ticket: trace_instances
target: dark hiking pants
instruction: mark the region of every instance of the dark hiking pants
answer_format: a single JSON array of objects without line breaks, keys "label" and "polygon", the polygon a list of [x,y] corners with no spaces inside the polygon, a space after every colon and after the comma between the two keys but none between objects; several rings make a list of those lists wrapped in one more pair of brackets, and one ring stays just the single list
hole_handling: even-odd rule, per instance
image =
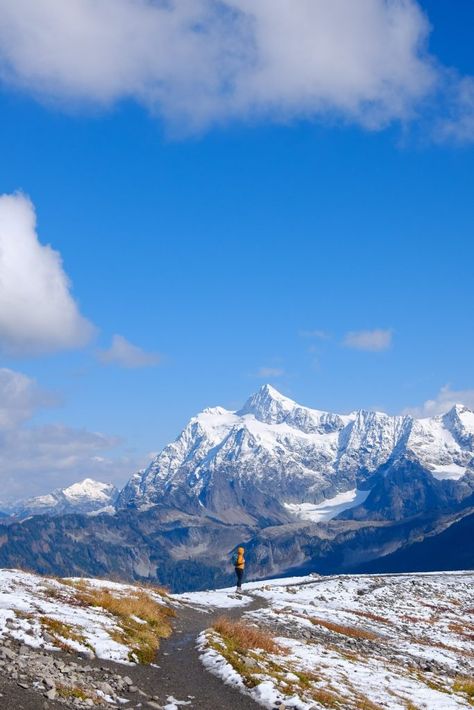
[{"label": "dark hiking pants", "polygon": [[242,585],[242,582],[244,570],[236,567],[235,570],[237,578],[237,588],[240,589]]}]

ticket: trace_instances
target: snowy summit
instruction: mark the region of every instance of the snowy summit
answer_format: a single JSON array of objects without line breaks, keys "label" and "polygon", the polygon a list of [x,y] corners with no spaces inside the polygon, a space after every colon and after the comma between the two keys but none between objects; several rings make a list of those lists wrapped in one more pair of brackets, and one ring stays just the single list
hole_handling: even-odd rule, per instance
[{"label": "snowy summit", "polygon": [[[240,410],[230,411],[220,407],[206,409],[192,419],[175,441],[167,446],[155,457],[146,470],[135,475],[121,493],[118,506],[148,507],[161,502],[196,513],[203,509],[219,514],[225,509],[227,521],[242,519],[242,499],[253,500],[254,506],[245,505],[246,512],[254,517],[263,514],[277,521],[283,509],[307,519],[312,511],[314,520],[328,519],[345,508],[360,504],[367,494],[367,481],[374,472],[388,462],[408,458],[416,461],[438,480],[458,480],[474,468],[474,414],[465,407],[455,406],[444,415],[421,419],[360,410],[347,414],[329,413],[300,405],[267,384],[250,397]],[[319,512],[318,505],[323,505],[325,512]]]}]

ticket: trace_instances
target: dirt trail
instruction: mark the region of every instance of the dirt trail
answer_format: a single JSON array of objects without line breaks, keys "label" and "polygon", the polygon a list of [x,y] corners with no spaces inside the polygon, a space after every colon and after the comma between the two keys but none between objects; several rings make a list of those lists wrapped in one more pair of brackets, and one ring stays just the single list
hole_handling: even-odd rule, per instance
[{"label": "dirt trail", "polygon": [[173,635],[161,644],[158,661],[160,667],[151,669],[153,673],[145,667],[135,667],[130,675],[144,691],[157,696],[157,705],[165,705],[168,698],[172,696],[178,700],[191,703],[181,707],[193,710],[253,710],[259,707],[251,698],[242,694],[232,686],[227,685],[203,668],[196,646],[196,639],[200,632],[209,627],[216,618],[222,615],[238,618],[245,611],[261,608],[265,603],[260,599],[254,598],[248,606],[229,609],[219,609],[206,613],[191,607],[179,608]]}]

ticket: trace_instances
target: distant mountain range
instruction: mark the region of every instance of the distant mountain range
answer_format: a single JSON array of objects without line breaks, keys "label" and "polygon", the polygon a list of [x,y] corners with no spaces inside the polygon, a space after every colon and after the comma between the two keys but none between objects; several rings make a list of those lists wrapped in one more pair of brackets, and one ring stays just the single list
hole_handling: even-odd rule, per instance
[{"label": "distant mountain range", "polygon": [[3,513],[15,521],[22,520],[35,515],[48,515],[53,516],[72,513],[94,513],[103,512],[114,513],[119,491],[113,484],[103,483],[87,478],[64,489],[56,489],[52,493],[27,499],[4,507]]},{"label": "distant mountain range", "polygon": [[[433,566],[442,569],[449,562],[444,532],[474,512],[474,412],[458,404],[444,415],[423,419],[360,410],[343,416],[303,407],[266,384],[236,412],[217,407],[208,409],[193,417],[178,438],[159,453],[145,470],[135,474],[119,494],[113,486],[87,480],[63,490],[17,505],[13,517],[1,521],[4,532],[0,545],[0,564],[30,566],[42,572],[91,574],[112,573],[129,578],[159,580],[180,589],[201,587],[228,579],[228,554],[237,543],[247,543],[250,574],[256,577],[308,569],[324,572],[348,570],[365,564],[381,568],[393,554],[402,567],[404,551],[414,543],[429,538],[432,549],[440,538],[440,555],[430,552]],[[45,532],[39,513],[52,516]],[[473,550],[463,558],[474,567]]]}]

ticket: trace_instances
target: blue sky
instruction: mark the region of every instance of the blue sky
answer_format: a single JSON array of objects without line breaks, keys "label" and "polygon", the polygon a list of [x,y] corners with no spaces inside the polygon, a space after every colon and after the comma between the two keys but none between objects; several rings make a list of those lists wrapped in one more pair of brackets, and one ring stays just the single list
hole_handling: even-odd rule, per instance
[{"label": "blue sky", "polygon": [[[469,34],[474,18],[474,3],[464,0],[450,7],[434,0],[410,7],[423,11],[431,26],[423,51],[424,63],[437,76],[437,87],[428,89],[423,76],[400,110],[397,104],[415,70],[411,66],[384,100],[384,115],[367,109],[362,90],[357,110],[347,108],[344,87],[321,107],[279,95],[279,73],[274,83],[275,101],[289,109],[254,109],[258,100],[245,94],[245,110],[228,105],[221,93],[204,99],[187,86],[154,102],[139,92],[102,82],[98,88],[88,76],[74,75],[80,56],[59,80],[48,64],[49,39],[39,48],[44,75],[25,74],[25,58],[12,53],[0,31],[0,195],[26,194],[37,215],[36,238],[62,255],[62,271],[72,282],[72,294],[60,297],[77,305],[73,326],[77,331],[79,312],[95,328],[32,345],[15,339],[14,324],[23,322],[13,305],[0,323],[1,367],[13,374],[6,374],[2,463],[5,497],[37,492],[90,475],[120,481],[177,434],[188,418],[207,405],[237,407],[265,381],[308,406],[342,412],[364,407],[396,412],[437,413],[457,399],[474,406],[473,232],[474,116],[474,56]],[[35,17],[18,19],[8,0],[3,11],[21,37]],[[30,330],[43,313],[33,299],[24,320]],[[8,467],[13,446],[16,452],[13,470]],[[132,0],[119,0],[130,11]],[[22,297],[15,283],[16,304]]]}]

